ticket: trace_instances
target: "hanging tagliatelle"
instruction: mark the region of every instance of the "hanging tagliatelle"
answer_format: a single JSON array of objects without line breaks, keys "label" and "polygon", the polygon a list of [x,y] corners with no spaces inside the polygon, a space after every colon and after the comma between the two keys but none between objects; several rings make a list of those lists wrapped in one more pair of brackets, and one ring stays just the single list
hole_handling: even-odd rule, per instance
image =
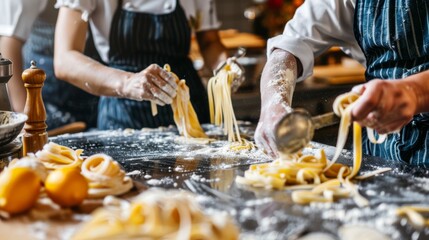
[{"label": "hanging tagliatelle", "polygon": [[[336,145],[336,150],[332,162],[333,163],[337,160],[347,140],[348,133],[348,129],[351,123],[351,113],[354,103],[359,97],[358,93],[349,92],[338,96],[335,100],[333,104],[333,110],[335,114],[341,117],[338,137]],[[361,126],[357,123],[353,121],[353,130],[354,138],[353,136],[354,148],[354,163],[359,165],[359,167],[353,175],[356,175],[359,170],[361,162],[362,156],[362,149]],[[379,144],[385,141],[387,135],[383,134],[376,140],[374,136],[374,130],[367,127],[367,132],[369,140],[373,143]]]},{"label": "hanging tagliatelle", "polygon": [[213,77],[209,80],[207,88],[208,92],[210,115],[211,124],[212,123],[216,125],[223,126],[224,134],[228,136],[228,141],[237,141],[241,143],[243,139],[241,139],[237,122],[234,112],[232,104],[231,95],[231,85],[234,78],[234,74],[231,70],[229,65],[227,65],[222,69]]},{"label": "hanging tagliatelle", "polygon": [[119,195],[123,194],[127,192],[132,188],[133,185],[131,177],[125,176],[125,172],[121,168],[118,162],[114,161],[111,157],[105,154],[95,154],[85,159],[81,167],[81,172],[84,177],[88,180],[89,184],[88,196],[91,198],[99,198],[104,197],[108,195]]},{"label": "hanging tagliatelle", "polygon": [[83,239],[87,240],[96,239],[191,239],[236,240],[239,234],[238,229],[230,218],[225,214],[208,215],[204,214],[197,202],[195,196],[189,192],[177,190],[164,190],[153,188],[140,194],[130,202],[124,200],[111,197],[106,198],[104,207],[93,212],[89,221],[85,223],[81,229],[71,238],[75,240]]},{"label": "hanging tagliatelle", "polygon": [[[194,109],[190,100],[190,94],[189,89],[184,79],[179,80],[179,78],[173,72],[173,75],[176,79],[178,86],[177,94],[173,101],[171,105],[173,110],[174,120],[178,128],[180,133],[186,138],[190,137],[195,138],[207,138],[207,136],[202,128],[200,124],[196,113]],[[171,72],[169,65],[165,65],[164,68],[167,71]]]},{"label": "hanging tagliatelle", "polygon": [[[178,86],[176,94],[171,105],[174,116],[174,120],[180,134],[186,138],[207,138],[207,137],[199,122],[198,117],[194,109],[190,100],[190,94],[189,89],[184,79],[180,80],[177,75],[172,72],[170,66],[167,64],[164,65],[164,70],[171,72]],[[157,114],[156,104],[152,101],[151,106],[153,115]]]},{"label": "hanging tagliatelle", "polygon": [[80,167],[83,161],[82,157],[80,156],[84,150],[80,149],[74,150],[68,147],[57,144],[53,142],[48,142],[50,143],[45,144],[42,150],[38,151],[35,155],[37,159],[41,161],[48,170],[54,170],[61,167]]},{"label": "hanging tagliatelle", "polygon": [[[368,205],[368,201],[359,194],[357,187],[351,181],[359,172],[362,160],[362,149],[361,128],[358,123],[353,123],[353,131],[354,159],[353,168],[335,162],[338,158],[344,146],[348,132],[348,128],[351,122],[351,111],[354,102],[358,99],[359,95],[352,93],[347,93],[337,97],[333,107],[335,113],[341,116],[341,120],[335,154],[332,162],[327,159],[322,148],[316,156],[298,154],[289,156],[285,159],[278,159],[270,163],[255,165],[251,165],[243,177],[238,176],[236,182],[240,184],[250,185],[256,187],[260,187],[280,189],[293,189],[297,191],[292,191],[292,200],[297,203],[306,204],[313,202],[333,202],[335,199],[343,197],[353,197],[356,203],[360,206]],[[380,173],[391,169],[387,168],[377,172]],[[360,176],[360,180],[369,176]],[[297,189],[310,189],[308,190],[296,190]]]}]

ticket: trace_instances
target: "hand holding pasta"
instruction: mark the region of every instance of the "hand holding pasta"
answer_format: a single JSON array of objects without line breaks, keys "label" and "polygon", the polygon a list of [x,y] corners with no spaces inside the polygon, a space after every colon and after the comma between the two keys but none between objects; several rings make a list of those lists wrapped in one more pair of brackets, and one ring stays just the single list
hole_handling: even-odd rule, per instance
[{"label": "hand holding pasta", "polygon": [[381,134],[389,133],[400,129],[412,120],[413,115],[417,113],[418,96],[408,82],[400,81],[373,80],[356,87],[352,90],[362,95],[358,99],[352,112],[352,116],[353,120],[357,121],[360,125],[372,128]]},{"label": "hand holding pasta", "polygon": [[156,64],[152,64],[141,72],[135,73],[131,75],[126,83],[123,87],[121,93],[122,97],[140,101],[144,100],[148,100],[152,101],[157,104],[162,106],[166,104],[171,104],[176,94],[177,88],[177,84],[172,74],[166,71]]},{"label": "hand holding pasta", "polygon": [[[172,72],[170,67],[167,63],[164,67],[164,70],[172,75],[174,79],[178,86],[176,95],[171,103],[172,108],[174,116],[174,120],[178,129],[180,134],[186,138],[190,137],[193,138],[207,138],[207,137],[199,122],[198,117],[194,109],[190,100],[190,94],[189,89],[184,79],[180,80],[177,75]],[[152,103],[152,113],[156,115],[156,106]]]},{"label": "hand holding pasta", "polygon": [[239,47],[234,55],[235,56],[230,57],[225,61],[221,62],[216,68],[214,71],[214,76],[218,75],[218,73],[222,70],[230,71],[233,75],[233,79],[231,85],[232,92],[236,92],[240,86],[245,80],[244,69],[238,62],[238,58],[242,57],[246,54],[246,50],[245,48]]},{"label": "hand holding pasta", "polygon": [[232,82],[231,87],[232,92],[236,92],[241,85],[245,80],[245,71],[241,64],[238,63],[236,58],[235,57],[231,57],[227,59],[227,65],[231,66],[230,67],[230,70],[233,74],[233,78]]}]

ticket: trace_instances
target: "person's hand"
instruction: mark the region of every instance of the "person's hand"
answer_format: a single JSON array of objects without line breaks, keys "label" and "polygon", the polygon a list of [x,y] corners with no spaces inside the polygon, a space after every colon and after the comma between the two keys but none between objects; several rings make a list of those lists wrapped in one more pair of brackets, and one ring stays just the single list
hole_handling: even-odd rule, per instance
[{"label": "person's hand", "polygon": [[226,60],[227,61],[222,62],[218,65],[214,71],[215,76],[220,70],[225,69],[226,65],[227,67],[228,65],[230,70],[234,75],[231,85],[232,92],[236,92],[240,86],[245,80],[244,69],[241,64],[238,63],[236,57],[231,57]]},{"label": "person's hand", "polygon": [[156,64],[152,64],[140,72],[131,75],[127,80],[123,88],[122,92],[124,97],[131,99],[140,101],[145,100],[149,100],[154,102],[159,105],[171,104],[173,99],[176,95],[177,88],[177,84],[174,77],[173,77],[172,73],[166,71]]},{"label": "person's hand", "polygon": [[238,63],[236,57],[231,57],[227,59],[227,63],[230,67],[231,68],[231,72],[234,73],[234,77],[231,86],[231,88],[233,92],[236,92],[241,85],[245,80],[245,71],[241,64]]},{"label": "person's hand", "polygon": [[268,155],[275,158],[278,157],[278,150],[276,146],[275,133],[276,127],[279,122],[288,112],[284,106],[278,105],[271,105],[271,107],[266,107],[262,108],[261,113],[257,127],[254,136],[255,142],[260,148],[265,149]]},{"label": "person's hand", "polygon": [[375,130],[380,134],[384,134],[396,131],[400,129],[412,120],[417,108],[417,96],[408,83],[400,80],[394,80],[390,81],[382,80],[372,80],[369,82],[355,87],[351,90],[361,95],[356,102],[352,112],[352,116],[353,120],[358,122],[361,126],[366,126]]}]

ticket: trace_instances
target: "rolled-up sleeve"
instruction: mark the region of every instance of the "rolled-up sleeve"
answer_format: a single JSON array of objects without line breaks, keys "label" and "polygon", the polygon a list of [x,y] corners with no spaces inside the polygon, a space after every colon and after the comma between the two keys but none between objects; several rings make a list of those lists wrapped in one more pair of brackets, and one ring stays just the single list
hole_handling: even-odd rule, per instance
[{"label": "rolled-up sleeve", "polygon": [[268,40],[267,47],[268,57],[274,49],[282,49],[291,53],[301,61],[303,68],[303,74],[297,79],[300,81],[305,79],[312,75],[314,64],[314,58],[318,56],[333,46],[339,46],[345,49],[354,47],[357,43],[353,31],[355,0],[306,0],[301,7],[298,8],[293,19],[288,22],[282,35],[277,36]]},{"label": "rolled-up sleeve", "polygon": [[29,36],[33,24],[35,20],[38,16],[43,10],[46,6],[47,2],[46,0],[2,0],[0,3],[0,35],[9,37],[13,36],[25,41]]},{"label": "rolled-up sleeve", "polygon": [[98,0],[57,0],[55,7],[58,8],[63,7],[67,7],[71,9],[78,10],[82,12],[81,18],[86,22],[88,22],[90,14],[95,10],[97,2],[96,1]]}]

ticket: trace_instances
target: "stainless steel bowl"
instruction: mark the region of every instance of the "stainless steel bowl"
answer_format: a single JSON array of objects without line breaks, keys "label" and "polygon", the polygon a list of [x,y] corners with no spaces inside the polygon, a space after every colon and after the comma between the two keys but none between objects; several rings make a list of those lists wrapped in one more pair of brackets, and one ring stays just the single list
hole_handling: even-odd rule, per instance
[{"label": "stainless steel bowl", "polygon": [[25,114],[21,113],[6,111],[0,111],[0,146],[3,146],[9,143],[17,137],[21,131],[24,125],[28,118]]}]

